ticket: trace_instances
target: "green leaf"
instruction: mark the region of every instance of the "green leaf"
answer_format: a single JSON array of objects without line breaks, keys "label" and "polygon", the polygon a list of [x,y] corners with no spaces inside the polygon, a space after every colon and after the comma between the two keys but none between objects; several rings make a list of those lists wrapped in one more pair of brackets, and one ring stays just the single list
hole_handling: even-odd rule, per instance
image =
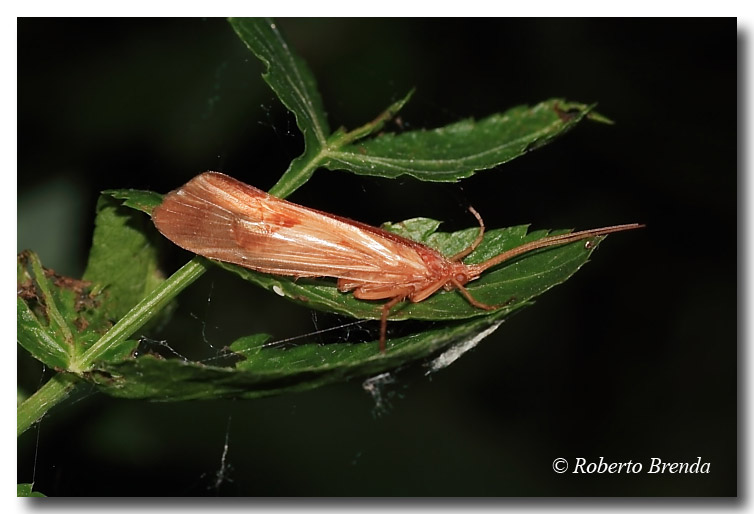
[{"label": "green leaf", "polygon": [[41,493],[32,490],[33,488],[33,484],[17,484],[17,497],[45,497],[45,495]]},{"label": "green leaf", "polygon": [[316,81],[306,62],[294,52],[285,40],[274,20],[267,18],[230,18],[229,22],[240,38],[247,46],[266,66],[266,71],[262,76],[285,106],[296,116],[298,126],[303,132],[307,146],[323,145],[330,133],[322,101],[317,88]]},{"label": "green leaf", "polygon": [[471,176],[476,171],[492,168],[511,160],[545,144],[562,135],[572,128],[591,112],[594,106],[570,102],[559,99],[550,99],[532,107],[522,106],[515,107],[501,114],[495,114],[478,121],[469,119],[431,130],[410,131],[399,134],[387,133],[337,149],[331,149],[320,164],[332,170],[344,169],[359,174],[392,178],[404,175],[409,175],[423,181],[454,181]]},{"label": "green leaf", "polygon": [[69,369],[70,364],[113,326],[105,308],[108,297],[92,288],[92,283],[58,275],[54,271],[43,268],[36,254],[26,250],[17,257],[18,290],[17,301],[17,338],[20,345],[36,358],[48,366],[58,369]]},{"label": "green leaf", "polygon": [[[147,234],[156,232],[144,216],[136,214],[133,209],[146,209],[159,195],[133,190],[127,191],[114,191],[99,197],[93,242],[83,281],[60,276],[49,270],[44,270],[37,256],[29,251],[18,256],[17,330],[19,343],[37,359],[54,368],[78,373],[91,364],[90,359],[121,360],[129,356],[138,343],[125,339],[157,313],[162,316],[168,315],[169,308],[139,316],[137,328],[117,330],[117,341],[108,336],[114,323],[121,319],[164,281],[157,268],[157,253]],[[93,354],[86,353],[96,347]]]},{"label": "green leaf", "polygon": [[159,284],[164,279],[158,271],[157,260],[157,251],[148,234],[157,234],[147,218],[120,204],[124,199],[127,206],[142,210],[155,202],[157,195],[136,191],[125,192],[111,191],[101,195],[98,201],[93,240],[86,269],[82,278],[95,284],[109,296],[106,305],[109,316],[114,320],[119,319]]},{"label": "green leaf", "polygon": [[251,18],[230,18],[229,22],[240,38],[266,67],[263,77],[284,105],[294,114],[298,126],[304,135],[305,152],[291,163],[283,178],[269,193],[279,196],[285,196],[307,181],[316,168],[317,157],[324,147],[330,132],[322,100],[317,88],[316,80],[304,60],[295,53],[285,40],[276,23],[268,18],[261,19]]},{"label": "green leaf", "polygon": [[[468,284],[467,289],[479,301],[490,304],[506,304],[502,311],[511,312],[552,287],[565,281],[584,264],[601,239],[597,237],[590,240],[542,249],[519,257],[489,270],[479,279]],[[321,279],[296,279],[259,273],[235,265],[212,261],[217,265],[232,272],[249,281],[310,308],[347,315],[361,319],[379,319],[382,302],[358,300],[351,294],[338,291],[335,280]],[[419,303],[403,302],[391,311],[390,319],[450,320],[482,316],[489,312],[471,306],[460,293],[456,290],[439,292]],[[448,256],[456,254],[471,244],[478,233],[478,228],[467,229],[453,233],[434,232],[440,222],[424,218],[419,218],[395,224],[385,224],[384,228],[428,245]],[[486,231],[484,240],[476,250],[465,259],[465,263],[478,263],[504,251],[548,235],[547,231],[527,232],[527,225]]]},{"label": "green leaf", "polygon": [[469,119],[431,130],[408,131],[400,134],[386,133],[369,140],[362,139],[381,129],[386,121],[401,109],[414,92],[396,102],[371,122],[349,132],[341,129],[330,135],[322,100],[317,90],[315,79],[303,60],[293,52],[272,19],[230,18],[230,23],[238,35],[266,67],[264,78],[286,107],[293,112],[304,135],[305,153],[292,161],[287,171],[269,192],[276,196],[285,197],[305,183],[319,167],[387,178],[409,175],[424,181],[455,181],[473,175],[476,171],[493,168],[545,144],[565,133],[587,116],[601,122],[610,123],[608,119],[592,111],[594,106],[557,99],[548,100],[532,107],[520,106],[478,121]]},{"label": "green leaf", "polygon": [[[381,228],[415,241],[422,242],[426,241],[431,235],[435,233],[440,226],[442,222],[427,218],[415,218],[396,223],[388,222],[382,224]],[[463,244],[459,239],[459,245]]]},{"label": "green leaf", "polygon": [[307,390],[331,383],[372,376],[390,371],[415,361],[435,357],[427,364],[431,372],[442,368],[496,329],[505,315],[499,312],[481,319],[453,323],[389,341],[386,354],[380,353],[376,343],[336,343],[323,345],[307,344],[288,349],[265,347],[264,343],[270,336],[257,335],[237,341],[230,347],[246,358],[234,367],[218,367],[173,359],[165,360],[147,356],[118,363],[104,364],[89,377],[105,393],[119,397],[169,401],[197,399],[212,399],[221,397],[252,398]]},{"label": "green leaf", "polygon": [[67,367],[70,357],[69,352],[73,350],[66,344],[65,338],[58,339],[56,333],[44,321],[44,317],[37,317],[33,311],[20,296],[17,300],[17,342],[35,358],[50,367],[61,369]]},{"label": "green leaf", "polygon": [[[17,431],[19,435],[40,418],[54,405],[63,400],[81,382],[79,376],[87,375],[94,363],[120,361],[130,357],[139,342],[126,339],[158,315],[164,315],[172,299],[206,270],[204,259],[195,258],[164,282],[157,276],[154,251],[138,225],[146,220],[126,208],[117,205],[118,200],[102,196],[99,205],[94,245],[101,255],[91,255],[87,271],[99,284],[60,276],[43,268],[36,255],[28,251],[18,255],[17,274],[17,342],[43,363],[58,370],[72,373],[59,373],[17,407]],[[131,207],[140,208],[144,203],[126,201]],[[131,192],[138,197],[140,192]],[[113,325],[114,318],[120,319]]]},{"label": "green leaf", "polygon": [[19,343],[37,359],[49,366],[62,368],[66,366],[74,349],[71,330],[62,315],[53,294],[54,288],[44,271],[37,255],[27,250],[17,256],[17,338]]},{"label": "green leaf", "polygon": [[149,191],[130,189],[112,189],[103,191],[101,195],[111,197],[115,199],[122,200],[123,205],[143,212],[151,216],[153,209],[160,205],[164,195]]}]

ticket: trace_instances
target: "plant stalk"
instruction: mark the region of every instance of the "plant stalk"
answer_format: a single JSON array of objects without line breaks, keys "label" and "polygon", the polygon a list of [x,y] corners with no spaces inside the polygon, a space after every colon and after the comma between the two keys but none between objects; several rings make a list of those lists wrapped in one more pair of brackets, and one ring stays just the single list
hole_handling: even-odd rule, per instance
[{"label": "plant stalk", "polygon": [[74,375],[67,373],[59,373],[54,376],[31,396],[19,405],[17,411],[17,437],[24,433],[27,429],[44,416],[48,410],[69,396],[73,389],[81,380]]},{"label": "plant stalk", "polygon": [[95,343],[76,359],[72,360],[69,366],[69,370],[75,373],[85,372],[111,348],[123,341],[144,325],[168,303],[183,290],[203,274],[207,269],[207,265],[203,258],[196,256],[158,286],[135,306]]},{"label": "plant stalk", "polygon": [[295,160],[274,186],[267,193],[279,198],[285,198],[308,181],[326,154],[324,147],[313,157],[307,161],[301,166],[296,166],[298,160]]}]

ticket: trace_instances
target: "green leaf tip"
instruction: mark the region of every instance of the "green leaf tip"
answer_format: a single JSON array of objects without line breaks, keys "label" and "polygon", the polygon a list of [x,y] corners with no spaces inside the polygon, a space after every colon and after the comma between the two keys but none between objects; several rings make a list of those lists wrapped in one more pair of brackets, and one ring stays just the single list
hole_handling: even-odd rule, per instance
[{"label": "green leaf tip", "polygon": [[413,88],[402,98],[391,105],[370,122],[349,132],[340,129],[333,134],[328,141],[328,151],[336,150],[343,146],[378,132],[384,127],[385,123],[394,117],[403,107],[408,102],[415,92],[415,88]]},{"label": "green leaf tip", "polygon": [[121,201],[122,205],[145,213],[151,216],[153,210],[162,203],[163,195],[151,191],[130,189],[111,189],[102,191],[102,195]]},{"label": "green leaf tip", "polygon": [[589,120],[609,125],[614,125],[615,121],[595,111],[591,111],[587,116]]},{"label": "green leaf tip", "polygon": [[313,145],[322,146],[330,132],[321,97],[317,88],[316,81],[306,62],[290,47],[282,34],[278,25],[272,18],[230,18],[229,22],[239,37],[264,65],[266,69],[262,76],[281,101],[296,117],[298,127],[302,130],[307,146]]}]

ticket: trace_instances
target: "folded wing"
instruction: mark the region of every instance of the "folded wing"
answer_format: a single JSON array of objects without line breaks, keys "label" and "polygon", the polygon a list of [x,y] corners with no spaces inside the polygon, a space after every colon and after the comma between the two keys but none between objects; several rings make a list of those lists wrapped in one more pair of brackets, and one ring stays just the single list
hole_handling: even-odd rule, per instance
[{"label": "folded wing", "polygon": [[162,204],[153,211],[153,222],[163,235],[182,248],[206,257],[235,264],[265,273],[301,277],[329,276],[348,280],[356,284],[361,282],[391,284],[422,282],[430,275],[426,261],[443,257],[428,247],[376,228],[282,200],[220,173],[205,172],[166,196]]}]

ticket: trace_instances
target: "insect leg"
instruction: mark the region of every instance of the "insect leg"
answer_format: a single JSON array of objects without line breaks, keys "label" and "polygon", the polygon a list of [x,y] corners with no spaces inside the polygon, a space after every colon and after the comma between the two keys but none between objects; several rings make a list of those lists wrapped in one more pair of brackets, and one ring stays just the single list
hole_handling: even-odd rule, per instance
[{"label": "insect leg", "polygon": [[469,246],[460,252],[452,256],[449,260],[454,261],[459,261],[474,251],[478,246],[482,242],[485,230],[485,226],[483,221],[480,215],[474,208],[470,206],[469,211],[476,217],[478,221],[480,226],[480,230],[474,242]]},{"label": "insect leg", "polygon": [[515,301],[515,297],[511,298],[502,304],[492,305],[486,304],[475,299],[465,287],[459,282],[455,279],[451,279],[451,282],[461,293],[472,306],[485,310],[495,310],[506,306]]},{"label": "insect leg", "polygon": [[381,309],[381,322],[380,329],[379,348],[380,352],[384,354],[386,350],[386,334],[387,320],[390,310],[396,305],[407,298],[407,296],[413,291],[413,287],[399,292],[399,294],[384,304]]}]

